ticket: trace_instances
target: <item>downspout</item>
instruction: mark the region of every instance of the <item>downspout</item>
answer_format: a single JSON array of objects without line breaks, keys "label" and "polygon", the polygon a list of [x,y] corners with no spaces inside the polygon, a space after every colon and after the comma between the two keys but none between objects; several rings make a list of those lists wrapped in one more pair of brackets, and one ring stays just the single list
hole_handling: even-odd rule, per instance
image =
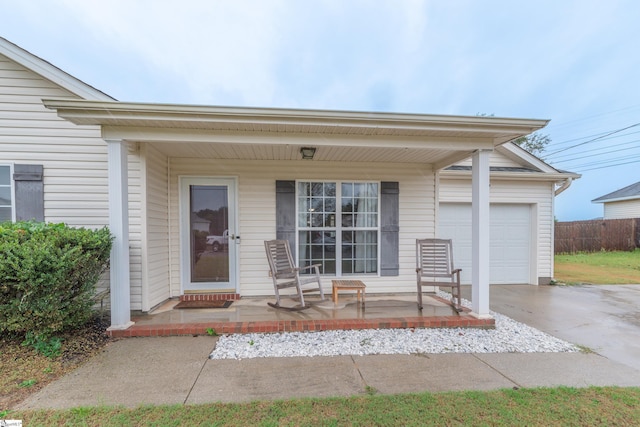
[{"label": "downspout", "polygon": [[554,195],[557,196],[570,187],[571,183],[572,185],[573,178],[569,177],[562,183],[562,185],[555,190]]}]

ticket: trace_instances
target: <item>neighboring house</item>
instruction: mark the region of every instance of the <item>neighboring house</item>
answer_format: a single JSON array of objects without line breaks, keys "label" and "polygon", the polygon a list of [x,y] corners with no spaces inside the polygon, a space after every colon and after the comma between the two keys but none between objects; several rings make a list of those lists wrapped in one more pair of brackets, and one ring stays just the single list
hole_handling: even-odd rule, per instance
[{"label": "neighboring house", "polygon": [[640,218],[640,181],[633,184],[592,200],[592,203],[603,203],[604,207],[604,219]]},{"label": "neighboring house", "polygon": [[[300,263],[321,263],[328,284],[333,276],[365,279],[369,292],[415,292],[415,238],[452,236],[468,281],[476,294],[471,306],[477,316],[489,316],[489,274],[500,282],[545,283],[553,272],[553,193],[566,188],[575,174],[558,171],[508,141],[546,126],[546,120],[258,108],[239,108],[118,102],[0,37],[0,215],[13,219],[33,218],[79,226],[100,227],[108,224],[115,237],[110,276],[112,321],[114,329],[129,326],[131,310],[146,312],[169,298],[192,293],[223,293],[235,296],[273,295],[262,241],[277,238],[288,239]],[[228,230],[228,250],[201,254],[207,237],[197,216],[211,221],[211,230]],[[478,208],[474,216],[469,206],[472,199]]]}]

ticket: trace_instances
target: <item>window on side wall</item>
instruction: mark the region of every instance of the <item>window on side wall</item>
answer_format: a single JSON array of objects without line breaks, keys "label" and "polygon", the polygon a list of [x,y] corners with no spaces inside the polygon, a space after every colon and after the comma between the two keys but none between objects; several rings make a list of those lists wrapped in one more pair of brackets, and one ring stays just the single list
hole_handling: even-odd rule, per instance
[{"label": "window on side wall", "polygon": [[7,165],[0,165],[0,222],[13,220],[13,197],[11,174],[11,166]]},{"label": "window on side wall", "polygon": [[298,241],[298,257],[300,266],[315,264],[321,264],[321,270],[323,274],[340,276],[347,275],[379,274],[378,252],[379,220],[379,182],[315,182],[301,181],[297,183]]}]

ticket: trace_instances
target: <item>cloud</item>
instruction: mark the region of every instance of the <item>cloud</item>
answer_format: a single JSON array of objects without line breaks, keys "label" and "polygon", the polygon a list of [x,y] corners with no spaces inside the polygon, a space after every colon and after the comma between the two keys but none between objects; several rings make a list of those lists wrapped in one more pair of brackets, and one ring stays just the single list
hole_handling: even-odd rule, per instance
[{"label": "cloud", "polygon": [[90,2],[75,0],[68,0],[64,2],[71,14],[99,39],[107,39],[109,44],[136,55],[140,61],[151,64],[155,73],[164,75],[189,92],[185,98],[197,103],[220,103],[219,98],[240,103],[247,98],[266,105],[274,93],[274,82],[271,74],[277,42],[276,17],[283,6],[280,1],[262,2],[157,1],[126,1]]}]

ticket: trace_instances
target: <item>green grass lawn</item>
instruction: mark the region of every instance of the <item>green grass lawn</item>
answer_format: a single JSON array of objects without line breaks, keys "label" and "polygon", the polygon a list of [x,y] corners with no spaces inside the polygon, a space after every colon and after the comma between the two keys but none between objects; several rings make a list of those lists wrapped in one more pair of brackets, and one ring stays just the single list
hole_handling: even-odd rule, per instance
[{"label": "green grass lawn", "polygon": [[67,425],[100,426],[131,426],[146,425],[169,426],[224,426],[330,426],[349,425],[372,426],[476,425],[509,426],[516,425],[539,426],[632,425],[640,425],[640,388],[596,387],[578,389],[562,387],[481,392],[457,392],[392,395],[372,395],[344,398],[306,399],[238,404],[224,404],[157,406],[145,406],[135,409],[102,407],[94,408],[78,408],[69,410],[19,411],[9,413],[6,418],[23,420],[24,425],[35,426]]},{"label": "green grass lawn", "polygon": [[556,255],[554,278],[559,282],[572,284],[579,283],[604,284],[640,284],[640,249],[630,252],[605,252],[583,253],[568,255]]}]

